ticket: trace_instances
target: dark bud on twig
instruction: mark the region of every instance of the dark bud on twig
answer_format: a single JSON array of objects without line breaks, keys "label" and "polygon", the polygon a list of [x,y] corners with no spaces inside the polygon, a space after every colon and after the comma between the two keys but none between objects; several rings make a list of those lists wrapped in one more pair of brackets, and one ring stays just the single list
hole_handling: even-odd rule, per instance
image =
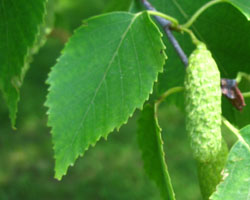
[{"label": "dark bud on twig", "polygon": [[238,87],[236,80],[232,79],[221,79],[221,84],[222,94],[226,96],[231,102],[234,106],[235,108],[241,111],[242,110],[244,106],[246,106],[244,98],[241,92]]},{"label": "dark bud on twig", "polygon": [[[188,63],[188,59],[185,53],[181,47],[179,43],[175,37],[174,36],[171,29],[171,22],[165,19],[158,16],[155,16],[155,18],[162,27],[164,30],[170,42],[175,50],[177,54],[181,60],[185,67],[187,67]],[[148,10],[158,11],[146,0],[141,0],[142,3],[144,7]]]}]

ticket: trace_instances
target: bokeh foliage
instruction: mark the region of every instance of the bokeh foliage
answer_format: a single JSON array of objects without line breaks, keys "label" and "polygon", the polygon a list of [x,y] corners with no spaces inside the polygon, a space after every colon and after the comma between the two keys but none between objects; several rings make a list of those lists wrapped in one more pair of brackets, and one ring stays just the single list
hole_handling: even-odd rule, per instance
[{"label": "bokeh foliage", "polygon": [[[46,110],[44,104],[47,91],[46,79],[51,67],[55,64],[65,41],[82,22],[87,17],[112,10],[112,5],[118,0],[79,0],[75,1],[67,0],[58,0],[55,5],[55,27],[49,36],[46,44],[34,58],[26,77],[21,92],[17,125],[17,131],[12,131],[8,117],[8,111],[1,97],[0,118],[1,123],[0,130],[0,200],[9,199],[13,200],[20,199],[71,199],[91,199],[95,200],[114,199],[118,200],[139,199],[152,200],[161,198],[155,186],[144,173],[141,157],[136,140],[136,114],[120,131],[110,134],[109,141],[101,140],[96,147],[89,150],[83,159],[79,159],[74,168],[70,169],[68,174],[63,181],[59,182],[53,179],[54,167],[53,152],[50,131],[46,126],[47,121]],[[171,160],[168,165],[176,194],[178,199],[200,199],[194,162],[190,158],[188,143],[184,128],[184,121],[183,114],[177,108],[164,106],[159,114],[162,128],[167,160]],[[125,10],[128,6],[123,6],[119,10]]]}]

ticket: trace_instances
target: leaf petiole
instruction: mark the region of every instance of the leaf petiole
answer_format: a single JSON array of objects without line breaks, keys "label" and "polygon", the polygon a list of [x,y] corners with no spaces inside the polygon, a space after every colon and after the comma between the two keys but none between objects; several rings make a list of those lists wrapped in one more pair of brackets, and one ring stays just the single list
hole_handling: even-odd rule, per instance
[{"label": "leaf petiole", "polygon": [[249,146],[241,135],[238,129],[233,126],[226,118],[222,117],[222,121],[224,124],[225,125],[231,130],[238,139],[239,141],[243,143],[246,148],[250,151],[250,147]]},{"label": "leaf petiole", "polygon": [[244,78],[250,81],[250,75],[246,73],[242,72],[238,72],[236,79],[236,82],[239,84],[241,82],[242,78]]},{"label": "leaf petiole", "polygon": [[194,22],[205,10],[214,5],[220,3],[227,2],[227,0],[212,0],[205,4],[195,12],[191,18],[184,24],[183,23],[182,27],[187,28],[189,28]]},{"label": "leaf petiole", "polygon": [[171,23],[172,21],[173,26],[178,26],[179,23],[178,20],[170,16],[160,12],[151,10],[149,10],[147,11],[149,15],[158,16],[170,21]]},{"label": "leaf petiole", "polygon": [[250,92],[244,92],[246,93],[242,93],[243,97],[245,98],[249,98],[250,96]]},{"label": "leaf petiole", "polygon": [[155,103],[155,105],[156,111],[159,105],[160,104],[169,96],[172,94],[183,91],[184,89],[184,87],[179,86],[171,88],[163,93],[161,97],[160,95],[160,97]]},{"label": "leaf petiole", "polygon": [[193,32],[191,32],[193,31],[189,29],[184,27],[180,26],[180,29],[185,32],[189,34],[191,38],[193,43],[196,45],[199,45],[197,44],[201,43],[201,41],[197,39],[197,38]]},{"label": "leaf petiole", "polygon": [[[242,78],[244,78],[248,80],[249,82],[250,80],[250,75],[246,73],[242,72],[238,72],[236,79],[237,84],[239,84],[241,82]],[[245,92],[243,93],[242,94],[244,98],[249,98],[250,96],[250,92]]]}]

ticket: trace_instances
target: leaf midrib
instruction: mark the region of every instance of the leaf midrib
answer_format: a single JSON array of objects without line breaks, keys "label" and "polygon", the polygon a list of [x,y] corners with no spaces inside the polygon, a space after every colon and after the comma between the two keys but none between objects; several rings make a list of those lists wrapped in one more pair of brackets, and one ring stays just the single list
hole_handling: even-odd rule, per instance
[{"label": "leaf midrib", "polygon": [[[71,143],[68,143],[68,145],[64,147],[67,148],[69,148],[75,143],[76,139],[79,134],[79,132],[82,127],[90,109],[93,104],[93,103],[98,92],[106,78],[107,74],[109,71],[115,59],[118,54],[120,48],[124,40],[124,39],[129,31],[134,22],[142,13],[141,12],[136,14],[135,14],[124,33],[123,34],[119,43],[113,54],[113,55],[106,69],[102,78],[99,83],[91,100],[88,107],[87,108],[84,114],[79,126],[75,132]],[[64,162],[67,154],[64,154],[64,156],[63,160]]]}]

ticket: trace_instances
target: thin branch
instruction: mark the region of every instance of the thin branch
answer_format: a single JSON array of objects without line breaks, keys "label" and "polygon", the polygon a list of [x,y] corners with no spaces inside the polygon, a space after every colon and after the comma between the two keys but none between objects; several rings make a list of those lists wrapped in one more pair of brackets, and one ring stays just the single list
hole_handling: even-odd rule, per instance
[{"label": "thin branch", "polygon": [[169,28],[170,27],[167,27],[164,29],[167,36],[170,42],[177,53],[177,54],[181,60],[185,67],[189,66],[188,65],[188,58],[187,56],[181,47],[179,43],[174,36],[172,32]]},{"label": "thin branch", "polygon": [[[172,23],[170,21],[159,16],[154,16],[154,17],[159,24],[161,25],[165,32],[170,42],[177,53],[177,54],[186,68],[188,65],[188,58],[187,56],[181,47],[179,43],[174,36],[172,32],[171,27]],[[195,19],[206,9],[212,5],[222,2],[227,2],[227,0],[214,0],[209,3],[204,5],[202,9],[195,14],[194,15],[187,23],[182,26],[182,28],[188,27],[191,23],[192,24]],[[142,3],[147,10],[154,11],[158,12],[157,11],[147,0],[141,0]],[[223,85],[223,81],[227,80],[226,82],[226,86],[231,80],[231,82],[235,82],[235,80],[231,79],[224,79],[222,77],[221,81],[221,85]],[[245,94],[244,93],[244,97],[249,97],[249,93]],[[228,97],[228,93],[221,93],[224,95],[227,97]],[[244,106],[244,101],[245,100],[241,101],[241,105]],[[227,88],[229,89],[226,91],[232,90],[231,88]],[[192,36],[192,34],[190,31],[189,34],[190,32]],[[222,89],[223,91],[223,86]]]},{"label": "thin branch", "polygon": [[[166,27],[171,25],[171,22],[170,21],[158,16],[155,16],[155,19],[159,22],[162,27]],[[142,0],[142,3],[147,10],[156,11],[158,11],[146,0]]]},{"label": "thin branch", "polygon": [[[177,53],[179,57],[186,68],[188,65],[188,59],[186,55],[170,29],[172,23],[168,20],[158,16],[154,16],[154,17],[162,27],[164,30],[170,42]],[[147,10],[156,11],[158,11],[146,0],[142,0],[142,3]]]}]

